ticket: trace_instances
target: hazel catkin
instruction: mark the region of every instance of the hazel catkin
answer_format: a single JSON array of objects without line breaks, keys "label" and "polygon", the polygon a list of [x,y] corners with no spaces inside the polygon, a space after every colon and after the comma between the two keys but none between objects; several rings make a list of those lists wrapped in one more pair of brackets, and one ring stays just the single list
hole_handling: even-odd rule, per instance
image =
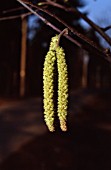
[{"label": "hazel catkin", "polygon": [[58,46],[56,50],[57,61],[58,75],[58,115],[60,122],[60,126],[62,131],[66,131],[67,129],[66,123],[67,117],[68,100],[68,75],[67,66],[65,58],[65,54],[63,48]]},{"label": "hazel catkin", "polygon": [[58,39],[58,37],[56,36],[54,37],[53,37],[51,41],[49,50],[45,58],[43,73],[43,85],[44,101],[44,118],[47,126],[50,131],[54,131],[54,100],[53,102],[54,94],[54,65],[56,60],[56,56],[55,49]]},{"label": "hazel catkin", "polygon": [[51,39],[50,47],[48,52],[45,58],[43,73],[43,84],[44,102],[44,118],[49,130],[52,132],[55,130],[54,125],[54,112],[55,108],[54,103],[54,72],[55,68],[54,68],[56,60],[57,60],[58,81],[58,94],[57,107],[58,117],[60,122],[60,126],[62,131],[66,131],[67,129],[66,121],[67,119],[68,98],[68,75],[67,66],[65,58],[65,54],[63,48],[59,46],[58,45],[59,36],[57,35]]}]

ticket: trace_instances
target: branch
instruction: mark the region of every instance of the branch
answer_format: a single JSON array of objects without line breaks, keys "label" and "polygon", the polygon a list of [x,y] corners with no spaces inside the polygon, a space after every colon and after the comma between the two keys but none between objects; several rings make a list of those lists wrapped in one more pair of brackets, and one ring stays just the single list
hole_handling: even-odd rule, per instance
[{"label": "branch", "polygon": [[[93,53],[97,52],[95,53],[98,54],[98,55],[103,57],[104,58],[108,61],[111,62],[111,56],[108,50],[108,53],[107,50],[103,49],[104,50],[99,49],[101,48],[99,47],[93,43],[92,43],[91,39],[89,42],[89,39],[88,39],[84,36],[76,31],[75,29],[70,27],[62,20],[53,14],[52,17],[57,19],[60,22],[66,26],[64,27],[66,27],[72,31],[73,32],[75,32],[73,33],[88,44],[86,45],[85,46],[83,42],[82,46],[81,43],[78,42],[68,35],[64,35],[64,36],[78,46],[85,49],[90,52]],[[60,33],[62,31],[59,29],[44,18],[44,17],[37,13],[37,11],[35,11],[30,7],[22,1],[21,0],[17,0],[18,2],[24,6],[24,7],[37,16],[46,24],[55,30]],[[41,11],[46,9],[41,9],[41,8],[37,6],[36,8],[38,8],[38,12],[40,9]],[[49,13],[46,13],[50,15],[50,12],[48,11],[47,12]],[[45,10],[44,12],[46,12]],[[84,39],[85,37],[85,41]],[[88,45],[90,46],[87,46]]]},{"label": "branch", "polygon": [[109,44],[110,46],[111,44],[111,38],[106,34],[104,32],[100,27],[93,22],[78,10],[76,8],[66,7],[53,1],[49,0],[47,0],[47,2],[43,4],[46,5],[44,4],[49,5],[51,5],[58,8],[65,10],[67,12],[71,12],[75,13],[88,23],[91,27],[101,35]]},{"label": "branch", "polygon": [[[27,9],[33,14],[39,17],[43,22],[54,30],[58,32],[59,33],[61,33],[62,30],[59,29],[47,20],[42,16],[41,15],[37,13],[37,10],[35,11],[32,9],[22,1],[20,0],[16,0]],[[75,44],[80,47],[82,47],[82,45],[78,42],[72,38],[68,35],[65,34],[64,36],[69,40]]]},{"label": "branch", "polygon": [[111,29],[111,25],[104,28],[101,28],[101,30],[106,31],[110,29]]},{"label": "branch", "polygon": [[27,13],[13,16],[1,17],[0,16],[0,21],[10,20],[20,18],[25,17],[31,14],[31,12],[27,12]]},{"label": "branch", "polygon": [[4,10],[2,13],[4,14],[17,11],[25,9],[22,7],[17,8],[19,7],[7,10]]},{"label": "branch", "polygon": [[[44,12],[50,16],[58,21],[60,22],[58,23],[61,23],[66,27],[75,35],[83,41],[82,45],[78,47],[80,47],[86,49],[88,51],[90,51],[89,46],[94,48],[94,51],[95,49],[97,53],[100,52],[98,53],[103,53],[103,49],[99,49],[101,48],[99,47],[91,40],[82,34],[77,31],[77,30],[70,26],[64,21],[60,18],[51,12],[46,9],[43,8],[39,6],[33,5],[33,4],[29,2],[25,2],[28,4],[32,6],[33,7],[34,7],[40,11]],[[106,54],[106,49],[104,49],[105,53]],[[85,45],[86,42],[87,45]],[[107,54],[108,56],[109,54],[110,53]],[[92,50],[91,51],[92,53]]]}]

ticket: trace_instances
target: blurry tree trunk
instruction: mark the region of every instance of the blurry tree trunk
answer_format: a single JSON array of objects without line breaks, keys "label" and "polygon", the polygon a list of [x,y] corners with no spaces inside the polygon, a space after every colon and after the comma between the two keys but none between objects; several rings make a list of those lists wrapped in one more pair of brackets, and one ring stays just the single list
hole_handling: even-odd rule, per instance
[{"label": "blurry tree trunk", "polygon": [[87,83],[88,79],[87,81],[88,75],[88,67],[89,57],[86,52],[83,57],[83,66],[82,79],[82,86],[83,88],[87,88],[87,85],[88,81]]},{"label": "blurry tree trunk", "polygon": [[25,94],[25,85],[26,71],[26,48],[27,34],[27,22],[26,17],[23,17],[22,19],[21,30],[22,34],[21,41],[21,53],[20,68],[20,95],[22,98]]}]

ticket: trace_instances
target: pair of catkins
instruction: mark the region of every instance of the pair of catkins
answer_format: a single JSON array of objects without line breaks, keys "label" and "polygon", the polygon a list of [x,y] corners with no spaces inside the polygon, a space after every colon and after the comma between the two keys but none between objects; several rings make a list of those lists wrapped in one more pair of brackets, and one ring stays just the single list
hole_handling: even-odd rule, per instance
[{"label": "pair of catkins", "polygon": [[54,123],[55,118],[54,93],[54,86],[55,80],[54,82],[55,70],[55,63],[57,62],[58,81],[58,88],[57,95],[58,93],[57,106],[57,115],[59,119],[61,131],[67,131],[67,127],[66,123],[67,119],[68,98],[68,75],[67,66],[65,58],[65,54],[63,48],[58,45],[59,37],[59,35],[57,35],[51,39],[49,50],[45,58],[44,66],[43,71],[43,93],[44,97],[43,101],[44,105],[44,119],[49,130],[49,131],[53,132],[55,130]]}]

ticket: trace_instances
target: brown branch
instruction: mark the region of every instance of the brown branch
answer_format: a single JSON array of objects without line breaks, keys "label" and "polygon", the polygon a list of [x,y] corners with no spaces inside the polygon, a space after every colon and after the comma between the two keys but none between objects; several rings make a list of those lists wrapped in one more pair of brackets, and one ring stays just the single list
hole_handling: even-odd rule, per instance
[{"label": "brown branch", "polygon": [[[68,35],[64,35],[65,37],[75,44],[81,48],[83,48],[90,52],[98,54],[100,56],[101,56],[109,62],[111,62],[111,54],[104,49],[103,50],[99,49],[100,47],[90,44],[89,43],[90,47],[89,49],[89,46],[83,46],[85,45],[78,42]],[[37,16],[47,25],[49,26],[56,31],[60,33],[61,31],[61,30],[57,28],[57,27],[52,24],[42,16],[41,15],[36,12],[38,11],[35,11],[30,7],[22,1],[21,0],[17,0],[18,2],[24,6],[24,7]],[[54,14],[53,17],[55,17]],[[87,41],[86,42],[87,44]]]},{"label": "brown branch", "polygon": [[[51,12],[47,10],[44,8],[39,7],[41,6],[36,6],[28,2],[24,2],[20,0],[16,0],[24,6],[22,7],[24,7],[30,11],[31,12],[28,12],[24,14],[13,16],[6,17],[2,17],[1,16],[0,21],[11,19],[15,19],[21,17],[22,17],[22,18],[27,16],[31,14],[32,13],[37,16],[46,24],[56,31],[60,33],[61,33],[61,30],[59,29],[47,20],[44,17],[37,13],[37,12],[41,10],[42,11],[46,13],[52,17],[54,18],[65,26],[67,26],[66,30],[67,29],[68,31],[68,29],[72,32],[78,37],[84,41],[88,44],[89,44],[92,49],[89,49],[89,46],[85,46],[79,42],[75,40],[75,39],[68,35],[64,34],[65,37],[78,46],[78,47],[83,48],[90,52],[96,53],[100,56],[104,57],[107,61],[111,62],[111,55],[110,50],[103,49],[103,50],[101,49],[89,39],[83,35],[77,32],[77,30],[76,30],[68,25],[68,24],[61,19],[55,15],[51,13],[49,13]],[[5,11],[5,13],[11,12],[14,11],[24,9],[22,8],[17,8],[13,9]],[[30,8],[27,4],[31,5],[32,7],[36,7],[37,9],[35,12],[31,7]],[[103,28],[101,29],[107,30],[111,28],[111,26],[107,26],[109,27]],[[93,51],[93,47],[95,51],[95,52]],[[56,5],[59,6],[59,4]]]},{"label": "brown branch", "polygon": [[104,28],[101,28],[101,30],[106,31],[110,29],[111,29],[111,25]]},{"label": "brown branch", "polygon": [[19,18],[24,17],[25,17],[31,14],[31,12],[27,12],[27,13],[13,16],[1,17],[0,16],[0,21],[10,20]]},{"label": "brown branch", "polygon": [[17,8],[19,7],[7,10],[4,10],[2,13],[4,14],[17,11],[25,9],[22,7]]},{"label": "brown branch", "polygon": [[[28,2],[26,2],[27,4],[32,6],[33,7],[34,7],[40,11],[44,12],[50,16],[58,21],[60,22],[58,23],[62,23],[65,27],[69,28],[67,29],[69,30],[75,35],[80,38],[80,40],[84,41],[83,42],[81,46],[78,46],[82,48],[83,48],[88,51],[91,51],[92,53],[92,50],[89,50],[93,47],[94,51],[95,49],[97,53],[101,54],[105,53],[103,54],[109,56],[109,54],[108,52],[107,54],[105,49],[100,49],[100,47],[98,47],[95,43],[85,36],[77,31],[77,30],[70,26],[64,21],[60,18],[51,12],[46,9],[43,8],[39,6],[33,5],[32,3]],[[90,46],[90,49],[89,48]]]},{"label": "brown branch", "polygon": [[[42,16],[41,15],[37,13],[37,10],[35,11],[22,1],[20,0],[16,0],[27,9],[33,14],[39,17],[43,22],[54,30],[58,32],[59,33],[61,33],[62,30],[59,29],[55,26]],[[68,35],[64,35],[66,38],[75,44],[80,47],[82,47],[82,45],[78,42],[72,38]]]},{"label": "brown branch", "polygon": [[66,7],[53,1],[49,0],[47,0],[47,2],[43,4],[50,5],[51,5],[58,8],[65,10],[67,12],[71,12],[75,13],[88,23],[91,27],[101,35],[109,44],[110,46],[111,44],[111,38],[106,34],[104,32],[100,27],[93,22],[78,10],[75,8],[70,7]]}]

